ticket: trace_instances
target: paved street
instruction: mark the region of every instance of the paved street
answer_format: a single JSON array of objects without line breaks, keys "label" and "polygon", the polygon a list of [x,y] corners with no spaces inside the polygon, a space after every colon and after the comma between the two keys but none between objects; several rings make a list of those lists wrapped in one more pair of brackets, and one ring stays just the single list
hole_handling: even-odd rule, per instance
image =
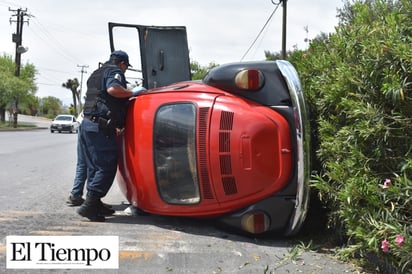
[{"label": "paved street", "polygon": [[115,182],[109,194],[103,201],[113,205],[117,213],[104,223],[93,223],[77,215],[74,208],[65,206],[65,202],[73,180],[76,156],[75,151],[77,134],[52,134],[46,129],[39,130],[0,132],[0,240],[0,272],[13,273],[62,273],[58,270],[13,270],[5,268],[5,237],[9,235],[118,235],[120,240],[119,270],[64,270],[64,273],[152,273],[359,273],[351,265],[342,263],[325,253],[319,253],[298,249],[296,256],[292,251],[292,239],[278,238],[256,239],[233,234],[215,227],[213,221],[157,216],[134,216],[129,214],[127,202]]}]

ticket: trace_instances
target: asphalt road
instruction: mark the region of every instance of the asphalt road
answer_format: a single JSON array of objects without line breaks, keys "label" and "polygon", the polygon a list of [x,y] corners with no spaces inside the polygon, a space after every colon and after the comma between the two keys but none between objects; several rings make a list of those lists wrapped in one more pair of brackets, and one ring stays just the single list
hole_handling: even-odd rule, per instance
[{"label": "asphalt road", "polygon": [[[339,262],[329,254],[293,248],[292,239],[281,238],[257,239],[240,236],[215,227],[211,221],[159,216],[138,216],[129,214],[127,202],[115,183],[104,201],[113,205],[117,213],[104,223],[93,223],[77,215],[74,208],[66,206],[65,202],[71,187],[74,175],[76,155],[76,134],[52,134],[46,129],[38,130],[0,132],[0,272],[11,273],[146,273],[323,273],[360,273],[353,266]],[[118,235],[120,240],[119,270],[21,270],[5,269],[5,237],[9,235],[50,235],[54,236],[65,235]],[[47,127],[49,121],[40,120],[40,124]]]}]

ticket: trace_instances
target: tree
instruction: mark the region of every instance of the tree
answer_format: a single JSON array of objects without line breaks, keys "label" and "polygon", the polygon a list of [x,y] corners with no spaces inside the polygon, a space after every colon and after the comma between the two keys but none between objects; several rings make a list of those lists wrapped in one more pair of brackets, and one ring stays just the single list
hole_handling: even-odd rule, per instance
[{"label": "tree", "polygon": [[5,55],[4,53],[4,55],[0,57],[0,113],[0,117],[2,122],[5,122],[5,113],[7,105],[10,103],[10,98],[12,86],[12,79],[14,75],[15,66],[11,56]]},{"label": "tree", "polygon": [[281,52],[273,52],[267,51],[265,50],[264,52],[266,60],[280,60],[281,58]]},{"label": "tree", "polygon": [[412,189],[412,34],[411,0],[364,0],[346,4],[339,13],[340,23],[336,29],[336,33],[313,40],[306,51],[296,51],[288,57],[299,72],[305,93],[309,103],[317,130],[315,132],[319,144],[317,151],[318,170],[312,181],[313,188],[319,191],[319,196],[330,210],[329,227],[333,228],[339,238],[347,240],[347,249],[340,252],[345,256],[363,258],[365,262],[373,262],[375,270],[382,273],[410,273],[412,266],[410,252],[412,248],[412,228],[411,224],[412,206],[410,194]]},{"label": "tree", "polygon": [[73,98],[73,115],[77,116],[78,115],[77,108],[77,102],[79,102],[80,109],[81,111],[82,105],[80,95],[80,91],[79,93],[78,89],[80,85],[79,82],[77,78],[72,79],[68,79],[67,82],[62,84],[62,86],[70,90],[71,90]]},{"label": "tree", "polygon": [[12,99],[14,100],[15,106],[14,118],[13,123],[13,127],[17,128],[17,115],[19,111],[19,103],[21,102],[23,103],[28,101],[26,100],[30,100],[31,96],[34,96],[37,90],[37,87],[34,81],[36,72],[34,65],[30,64],[26,64],[21,68],[19,77],[16,77],[18,80],[16,84],[15,89],[12,94]]},{"label": "tree", "polygon": [[25,99],[25,101],[21,103],[19,108],[22,114],[24,114],[34,116],[39,114],[40,110],[39,98],[31,94]]},{"label": "tree", "polygon": [[27,64],[21,67],[20,73],[19,77],[15,76],[15,65],[11,57],[12,56],[4,55],[0,58],[0,74],[1,78],[0,85],[0,107],[1,117],[2,121],[5,121],[5,110],[8,104],[10,104],[10,108],[14,115],[13,127],[17,127],[17,114],[19,111],[19,102],[25,102],[30,95],[34,95],[37,91],[37,87],[34,80],[35,80],[36,68],[31,64]]},{"label": "tree", "polygon": [[47,96],[49,97],[42,98],[42,102],[43,112],[47,118],[53,118],[60,113],[61,113],[62,107],[63,104],[62,104],[61,100],[57,98],[52,96]]},{"label": "tree", "polygon": [[199,80],[203,78],[209,70],[217,66],[219,65],[213,62],[209,63],[209,65],[207,66],[203,66],[199,64],[199,63],[195,61],[191,61],[190,64],[192,79],[195,80]]}]

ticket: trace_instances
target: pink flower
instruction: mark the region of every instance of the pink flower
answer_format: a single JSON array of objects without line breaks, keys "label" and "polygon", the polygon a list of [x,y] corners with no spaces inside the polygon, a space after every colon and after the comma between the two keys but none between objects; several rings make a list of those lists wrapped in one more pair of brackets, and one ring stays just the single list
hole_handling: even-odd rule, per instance
[{"label": "pink flower", "polygon": [[382,187],[384,188],[382,189],[387,189],[390,187],[388,186],[392,184],[392,183],[390,179],[386,179]]},{"label": "pink flower", "polygon": [[385,239],[384,239],[381,244],[381,248],[384,253],[389,252],[389,242]]},{"label": "pink flower", "polygon": [[390,45],[385,45],[383,48],[384,51],[389,51],[391,49]]},{"label": "pink flower", "polygon": [[404,237],[401,235],[397,235],[396,239],[395,240],[395,241],[400,248],[404,243]]}]

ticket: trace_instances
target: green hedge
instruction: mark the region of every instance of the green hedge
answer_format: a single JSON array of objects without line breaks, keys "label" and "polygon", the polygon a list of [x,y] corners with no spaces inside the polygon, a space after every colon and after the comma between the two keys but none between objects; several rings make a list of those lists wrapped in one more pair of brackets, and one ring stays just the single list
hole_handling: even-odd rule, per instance
[{"label": "green hedge", "polygon": [[389,271],[410,272],[412,267],[412,109],[412,1],[408,0],[400,1],[378,0],[376,1],[357,1],[347,5],[339,12],[340,23],[333,34],[321,36],[311,42],[308,50],[292,52],[289,59],[297,68],[312,111],[314,134],[316,141],[317,169],[313,179],[313,188],[317,190],[321,201],[330,209],[329,226],[346,237],[347,247],[341,251],[344,256],[363,258],[365,263],[370,262],[381,272]]}]

